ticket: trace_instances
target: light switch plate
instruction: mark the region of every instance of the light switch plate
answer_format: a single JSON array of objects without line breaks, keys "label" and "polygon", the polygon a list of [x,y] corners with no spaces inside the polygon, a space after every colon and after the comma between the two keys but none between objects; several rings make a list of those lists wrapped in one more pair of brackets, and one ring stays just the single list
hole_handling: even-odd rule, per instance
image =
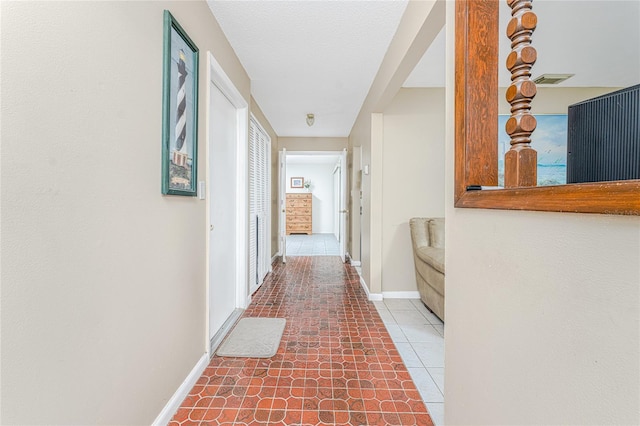
[{"label": "light switch plate", "polygon": [[198,199],[203,200],[206,198],[205,195],[205,190],[206,188],[205,181],[199,181],[198,184],[198,189],[197,193]]}]

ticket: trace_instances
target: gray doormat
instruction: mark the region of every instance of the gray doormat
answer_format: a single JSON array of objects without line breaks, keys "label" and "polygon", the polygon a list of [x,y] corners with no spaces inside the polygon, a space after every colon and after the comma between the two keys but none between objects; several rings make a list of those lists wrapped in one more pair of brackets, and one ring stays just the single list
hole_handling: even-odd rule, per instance
[{"label": "gray doormat", "polygon": [[286,323],[286,319],[282,318],[257,318],[244,318],[240,320],[215,353],[219,356],[234,357],[269,358],[276,354]]}]

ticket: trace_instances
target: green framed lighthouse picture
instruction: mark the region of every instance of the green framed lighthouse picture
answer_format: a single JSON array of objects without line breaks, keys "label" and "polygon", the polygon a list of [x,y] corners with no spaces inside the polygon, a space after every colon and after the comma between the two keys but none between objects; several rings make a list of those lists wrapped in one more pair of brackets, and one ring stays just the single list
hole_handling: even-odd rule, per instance
[{"label": "green framed lighthouse picture", "polygon": [[197,138],[198,94],[198,49],[169,11],[164,10],[163,86],[162,153],[162,194],[175,195],[195,196],[197,192]]}]

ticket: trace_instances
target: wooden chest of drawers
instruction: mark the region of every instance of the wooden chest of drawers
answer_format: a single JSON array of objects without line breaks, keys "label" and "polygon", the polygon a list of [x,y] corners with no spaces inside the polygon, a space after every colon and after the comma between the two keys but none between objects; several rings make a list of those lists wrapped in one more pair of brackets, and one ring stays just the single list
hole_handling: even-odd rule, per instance
[{"label": "wooden chest of drawers", "polygon": [[312,193],[286,193],[286,234],[289,235],[293,233],[303,233],[309,235],[312,233]]}]

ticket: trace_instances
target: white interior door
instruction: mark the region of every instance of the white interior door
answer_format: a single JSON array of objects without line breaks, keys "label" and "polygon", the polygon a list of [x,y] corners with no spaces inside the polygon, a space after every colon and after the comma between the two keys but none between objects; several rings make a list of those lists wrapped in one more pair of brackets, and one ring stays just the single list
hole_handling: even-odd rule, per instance
[{"label": "white interior door", "polygon": [[286,264],[286,154],[287,156],[286,149],[279,152],[279,226],[279,250],[282,256],[282,262]]},{"label": "white interior door", "polygon": [[340,157],[340,211],[340,226],[339,233],[340,255],[343,262],[346,260],[346,234],[348,214],[349,212],[347,208],[348,204],[347,199],[347,153],[344,149]]},{"label": "white interior door", "polygon": [[209,339],[213,338],[236,308],[237,271],[236,256],[238,247],[237,224],[237,163],[237,151],[238,131],[237,110],[217,86],[210,81],[210,109],[209,172],[210,232],[209,271]]}]

